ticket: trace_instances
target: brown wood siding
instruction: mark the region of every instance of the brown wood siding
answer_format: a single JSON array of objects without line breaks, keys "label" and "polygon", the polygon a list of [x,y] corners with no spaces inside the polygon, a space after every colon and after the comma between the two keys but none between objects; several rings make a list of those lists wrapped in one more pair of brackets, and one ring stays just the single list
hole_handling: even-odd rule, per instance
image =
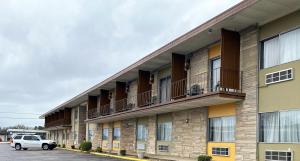
[{"label": "brown wood siding", "polygon": [[171,75],[171,84],[172,82],[171,89],[171,98],[173,99],[177,99],[185,97],[186,91],[186,83],[187,73],[185,70],[185,57],[184,55],[176,54],[173,53],[172,55],[172,59],[171,70],[172,70]]},{"label": "brown wood siding", "polygon": [[116,101],[126,98],[127,98],[126,87],[126,83],[124,82],[116,82],[116,98],[115,96]]},{"label": "brown wood siding", "polygon": [[[145,71],[139,70],[138,81],[138,92],[137,90],[138,98],[137,100],[138,106],[142,106],[146,105],[145,101],[146,102],[150,99],[151,99],[151,97],[149,98],[147,97],[151,96],[151,90],[152,87],[150,83],[149,84],[150,80],[150,73],[149,71]],[[147,92],[147,94],[144,93]],[[145,98],[146,97],[148,98]]]},{"label": "brown wood siding", "polygon": [[65,124],[71,124],[71,108],[66,108],[64,114],[64,120]]},{"label": "brown wood siding", "polygon": [[238,32],[231,31],[223,29],[221,31],[221,70],[220,83],[221,87],[226,88],[235,89],[239,89],[240,87],[240,36]]},{"label": "brown wood siding", "polygon": [[106,114],[110,112],[110,104],[109,106],[110,102],[109,93],[111,93],[107,90],[101,90],[100,93],[100,113],[102,114],[106,113]]},{"label": "brown wood siding", "polygon": [[88,99],[88,109],[93,109],[97,108],[97,96],[89,96]]},{"label": "brown wood siding", "polygon": [[116,94],[115,101],[116,99],[115,109],[117,112],[120,111],[122,111],[125,107],[127,103],[126,97],[127,99],[126,87],[126,83],[124,82],[116,82]]},{"label": "brown wood siding", "polygon": [[107,90],[101,90],[100,94],[101,92],[100,97],[100,106],[102,106],[110,103],[109,95],[109,91]]}]

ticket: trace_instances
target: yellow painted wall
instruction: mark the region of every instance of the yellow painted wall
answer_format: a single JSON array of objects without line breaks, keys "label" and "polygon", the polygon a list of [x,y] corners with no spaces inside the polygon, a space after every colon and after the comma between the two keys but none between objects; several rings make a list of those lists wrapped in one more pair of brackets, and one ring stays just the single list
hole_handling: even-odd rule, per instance
[{"label": "yellow painted wall", "polygon": [[225,104],[213,106],[210,106],[208,109],[208,116],[209,118],[218,117],[228,116],[232,116],[236,115],[236,105],[233,103],[229,103],[231,104]]},{"label": "yellow painted wall", "polygon": [[[209,142],[207,147],[208,149],[208,150],[207,154],[213,157],[213,161],[235,161],[235,143],[221,143],[213,142]],[[212,148],[214,147],[225,147],[229,148],[229,155],[227,156],[213,156],[212,153]]]},{"label": "yellow painted wall", "polygon": [[[113,140],[113,144],[112,142],[113,145],[112,150],[115,151],[119,151],[120,149],[120,140]],[[121,122],[114,122],[113,127],[114,128],[121,128]]]},{"label": "yellow painted wall", "polygon": [[218,44],[216,44],[210,47],[209,50],[208,54],[210,59],[221,55],[221,46],[218,42]]}]

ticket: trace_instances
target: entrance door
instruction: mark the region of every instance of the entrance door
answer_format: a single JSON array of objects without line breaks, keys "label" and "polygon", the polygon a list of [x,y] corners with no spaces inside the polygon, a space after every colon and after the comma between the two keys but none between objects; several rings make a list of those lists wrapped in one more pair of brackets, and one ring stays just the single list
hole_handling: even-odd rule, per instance
[{"label": "entrance door", "polygon": [[219,90],[220,86],[220,72],[221,64],[221,60],[218,56],[218,58],[211,60],[211,91],[215,91]]},{"label": "entrance door", "polygon": [[171,77],[170,76],[160,79],[160,101],[161,103],[165,102],[170,101],[171,97]]}]

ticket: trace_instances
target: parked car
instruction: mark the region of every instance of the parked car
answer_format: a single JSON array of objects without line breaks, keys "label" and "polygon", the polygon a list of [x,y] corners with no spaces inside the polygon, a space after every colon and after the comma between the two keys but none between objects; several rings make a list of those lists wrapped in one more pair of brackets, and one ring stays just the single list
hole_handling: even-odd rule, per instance
[{"label": "parked car", "polygon": [[55,142],[51,140],[46,140],[42,139],[39,135],[18,135],[13,138],[11,143],[11,147],[16,149],[17,150],[22,150],[20,149],[26,150],[29,148],[40,148],[44,150],[52,150],[57,146]]}]

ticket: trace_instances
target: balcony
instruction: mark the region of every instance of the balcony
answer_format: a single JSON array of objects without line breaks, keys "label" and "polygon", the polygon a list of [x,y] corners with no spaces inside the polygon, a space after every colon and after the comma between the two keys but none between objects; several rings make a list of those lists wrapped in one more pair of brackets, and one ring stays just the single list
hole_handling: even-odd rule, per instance
[{"label": "balcony", "polygon": [[154,90],[149,90],[138,94],[129,98],[116,101],[113,105],[114,109],[110,107],[110,104],[102,106],[100,113],[94,113],[94,121],[98,122],[101,121],[112,121],[115,119],[121,119],[133,117],[140,117],[159,113],[163,113],[200,107],[222,104],[240,101],[244,99],[245,95],[242,91],[241,85],[242,81],[242,72],[235,70],[231,70],[222,68],[218,68],[210,72],[205,72],[176,81],[173,82],[165,87],[161,87]]},{"label": "balcony", "polygon": [[54,129],[63,129],[67,127],[70,127],[71,123],[71,109],[65,109],[61,111],[60,111],[45,117],[45,128],[49,130]]}]

